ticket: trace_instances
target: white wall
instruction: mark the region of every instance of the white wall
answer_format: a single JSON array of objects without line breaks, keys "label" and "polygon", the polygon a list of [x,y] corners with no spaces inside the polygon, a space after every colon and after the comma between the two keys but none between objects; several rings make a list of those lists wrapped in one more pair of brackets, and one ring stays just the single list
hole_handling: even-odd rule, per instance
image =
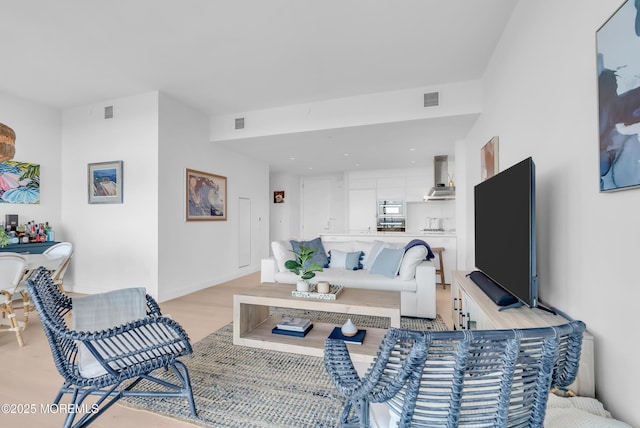
[{"label": "white wall", "polygon": [[[158,297],[158,271],[157,267],[158,241],[157,235],[158,179],[158,92],[143,94],[65,110],[63,116],[62,200],[62,217],[66,230],[65,237],[74,244],[74,254],[70,269],[70,278],[65,277],[65,286],[73,291],[90,293],[106,291],[131,286],[144,286],[153,296]],[[87,177],[87,163],[121,160],[124,162],[123,181],[123,204],[88,204]],[[114,107],[114,118],[104,120],[104,107],[110,105]]]},{"label": "white wall", "polygon": [[[152,92],[68,109],[64,112],[3,94],[0,98],[0,120],[17,131],[16,160],[41,164],[41,205],[0,204],[0,215],[17,212],[22,220],[50,221],[58,240],[68,240],[74,244],[75,252],[64,287],[77,292],[93,293],[131,286],[143,286],[160,301],[175,297],[259,270],[260,259],[269,254],[269,178],[268,165],[229,151],[209,141],[209,119],[201,113],[163,94]],[[228,176],[228,220],[224,222],[184,222],[185,167]],[[114,160],[124,161],[123,204],[88,204],[87,164]],[[242,197],[251,199],[251,264],[239,269],[239,249],[238,200]],[[104,106],[114,106],[113,119],[104,119]]]},{"label": "white wall", "polygon": [[[534,158],[537,176],[538,259],[541,300],[564,311],[574,318],[584,320],[595,339],[596,395],[615,416],[635,426],[640,426],[640,415],[637,408],[640,373],[636,368],[636,355],[629,350],[635,305],[640,299],[637,270],[637,214],[640,209],[640,192],[635,190],[606,194],[599,193],[598,133],[595,32],[621,4],[620,0],[519,1],[485,74],[485,95],[483,112],[467,139],[466,189],[470,189],[480,181],[480,148],[495,135],[500,137],[499,158],[501,170],[529,156]],[[468,214],[466,222],[471,242],[473,235],[473,217]],[[466,206],[473,208],[472,190],[466,194]],[[473,245],[467,247],[467,263],[473,260]]]},{"label": "white wall", "polygon": [[[363,95],[255,111],[212,117],[211,140],[216,141],[319,130],[431,118],[454,116],[481,112],[481,102],[482,88],[481,81],[475,80],[372,94]],[[440,106],[426,109],[422,104],[415,101],[421,100],[424,93],[440,92]],[[235,118],[245,117],[245,129],[235,130]]]},{"label": "white wall", "polygon": [[[260,269],[260,258],[269,256],[269,206],[270,198],[268,165],[228,150],[208,141],[209,129],[209,119],[203,114],[162,93],[160,99],[160,111],[159,166],[157,180],[160,188],[158,214],[160,301],[186,294]],[[213,173],[227,177],[227,221],[185,222],[185,168]],[[240,197],[249,198],[251,202],[251,264],[239,269],[239,247],[238,201]]]},{"label": "white wall", "polygon": [[20,223],[25,223],[32,220],[39,222],[49,222],[56,232],[56,240],[65,239],[65,229],[62,224],[60,212],[62,188],[61,184],[61,114],[59,110],[5,94],[0,94],[0,122],[12,128],[16,134],[16,153],[13,161],[40,164],[40,204],[14,204],[0,203],[0,221],[4,222],[5,214],[18,214]]},{"label": "white wall", "polygon": [[[270,175],[270,239],[272,241],[299,238],[300,234],[300,176],[283,173],[274,173]],[[285,191],[285,203],[273,204],[273,191]]]},{"label": "white wall", "polygon": [[[89,106],[80,107],[64,111],[64,150],[74,155],[64,158],[65,173],[63,177],[67,191],[63,199],[63,217],[66,224],[74,225],[69,238],[75,247],[72,287],[74,291],[94,292],[134,285],[143,286],[160,301],[186,294],[259,269],[259,259],[268,253],[268,166],[228,151],[208,141],[209,121],[205,115],[163,94],[153,92]],[[185,222],[185,168],[201,170],[227,176],[227,222]],[[124,160],[124,204],[88,205],[86,199],[86,163],[120,159]],[[237,199],[242,196],[252,200],[252,264],[242,269],[238,268],[238,248]],[[114,105],[114,118],[105,120],[102,116],[103,105]]]}]

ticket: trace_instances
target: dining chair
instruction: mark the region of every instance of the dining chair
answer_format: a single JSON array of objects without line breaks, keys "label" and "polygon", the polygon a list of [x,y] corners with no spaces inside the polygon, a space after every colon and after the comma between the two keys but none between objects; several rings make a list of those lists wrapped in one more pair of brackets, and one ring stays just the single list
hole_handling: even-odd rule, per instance
[{"label": "dining chair", "polygon": [[435,426],[452,428],[462,426],[485,427],[542,427],[549,393],[552,386],[565,387],[573,382],[577,373],[585,324],[580,321],[572,321],[560,326],[537,328],[501,330],[416,331],[393,328],[389,329],[380,346],[377,356],[364,376],[360,377],[353,364],[344,340],[326,339],[324,358],[326,370],[346,402],[340,427],[368,427],[370,423],[369,403],[386,403],[391,419],[390,427]]},{"label": "dining chair", "polygon": [[52,280],[60,290],[62,292],[64,292],[63,281],[65,273],[68,267],[72,257],[73,253],[73,245],[69,242],[60,242],[60,243],[53,245],[42,253],[45,254],[65,256],[64,260],[61,264],[58,269],[50,272]]},{"label": "dining chair", "polygon": [[11,331],[15,332],[17,341],[20,347],[24,345],[21,331],[25,326],[25,321],[20,321],[16,319],[16,315],[13,306],[13,302],[16,294],[16,290],[25,273],[27,264],[26,260],[21,255],[10,253],[0,253],[0,311],[2,314],[2,327],[0,331]]}]

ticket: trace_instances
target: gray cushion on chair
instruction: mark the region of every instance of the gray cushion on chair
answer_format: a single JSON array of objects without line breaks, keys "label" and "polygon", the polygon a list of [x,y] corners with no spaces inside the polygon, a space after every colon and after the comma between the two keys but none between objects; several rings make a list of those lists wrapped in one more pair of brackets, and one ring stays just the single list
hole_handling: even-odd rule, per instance
[{"label": "gray cushion on chair", "polygon": [[[146,317],[146,288],[139,287],[137,288],[129,288],[77,298],[73,298],[72,323],[73,330],[81,332],[96,332],[119,326]],[[107,373],[87,348],[81,345],[79,349],[78,368],[82,376],[86,378],[96,377]]]}]

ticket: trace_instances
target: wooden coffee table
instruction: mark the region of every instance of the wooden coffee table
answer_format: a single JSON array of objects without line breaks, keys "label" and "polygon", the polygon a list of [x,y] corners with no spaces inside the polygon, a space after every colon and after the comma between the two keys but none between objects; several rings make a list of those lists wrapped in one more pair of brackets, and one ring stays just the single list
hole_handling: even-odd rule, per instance
[{"label": "wooden coffee table", "polygon": [[[304,338],[273,334],[271,331],[279,320],[270,316],[270,307],[276,307],[386,317],[390,318],[390,327],[400,327],[400,293],[391,291],[345,288],[335,300],[292,297],[291,292],[296,285],[286,284],[265,283],[255,288],[234,296],[233,311],[233,344],[238,345],[323,357],[325,340],[337,325],[313,321],[314,327]],[[371,362],[387,329],[366,328],[367,331],[363,345],[348,344],[353,361]]]}]

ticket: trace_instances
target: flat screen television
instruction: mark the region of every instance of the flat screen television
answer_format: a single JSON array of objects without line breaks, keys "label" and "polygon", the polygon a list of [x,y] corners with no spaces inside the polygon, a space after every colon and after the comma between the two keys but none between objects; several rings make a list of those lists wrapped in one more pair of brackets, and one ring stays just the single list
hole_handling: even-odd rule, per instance
[{"label": "flat screen television", "polygon": [[538,307],[538,289],[536,259],[535,175],[535,166],[531,157],[522,161],[475,186],[474,191],[475,215],[475,266],[487,277],[520,301],[530,307]]}]

